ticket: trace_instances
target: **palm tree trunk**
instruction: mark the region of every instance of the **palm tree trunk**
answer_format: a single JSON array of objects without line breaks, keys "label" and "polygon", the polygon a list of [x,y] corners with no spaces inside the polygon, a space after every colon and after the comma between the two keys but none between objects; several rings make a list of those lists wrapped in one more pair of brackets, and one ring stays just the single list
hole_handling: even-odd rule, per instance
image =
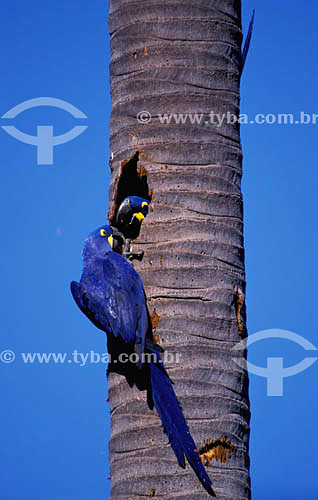
[{"label": "palm tree trunk", "polygon": [[[111,122],[111,165],[110,218],[121,199],[132,194],[152,197],[151,209],[133,249],[146,251],[143,260],[135,265],[143,280],[158,342],[166,351],[180,357],[166,365],[196,444],[200,449],[208,439],[212,442],[202,450],[208,453],[203,458],[212,466],[208,469],[219,499],[241,500],[250,499],[249,461],[248,455],[249,425],[248,379],[246,372],[232,361],[231,348],[246,335],[244,294],[245,290],[241,183],[241,152],[239,126],[233,118],[219,126],[210,122],[210,113],[238,115],[241,54],[241,0],[110,0],[109,28],[111,35],[111,85],[113,106]],[[111,424],[110,455],[112,486],[111,500],[170,499],[202,500],[208,497],[189,465],[184,471],[179,466],[155,411],[148,408],[145,393],[129,386],[123,377],[112,373],[109,378],[109,395],[111,407]],[[192,124],[188,118],[185,123],[161,124],[158,115],[165,113],[202,114],[201,123]],[[141,123],[135,118],[143,110],[152,115],[150,123]]]}]

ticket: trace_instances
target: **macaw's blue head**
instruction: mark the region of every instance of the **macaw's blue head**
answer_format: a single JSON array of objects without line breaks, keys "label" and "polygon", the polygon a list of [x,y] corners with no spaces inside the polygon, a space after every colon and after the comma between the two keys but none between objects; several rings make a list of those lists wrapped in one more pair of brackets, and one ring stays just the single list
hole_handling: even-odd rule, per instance
[{"label": "macaw's blue head", "polygon": [[135,196],[130,196],[128,198],[132,211],[137,213],[132,214],[138,218],[139,213],[140,213],[145,217],[147,216],[149,207],[149,201],[143,198]]},{"label": "macaw's blue head", "polygon": [[86,240],[84,248],[83,253],[84,260],[94,257],[102,257],[111,251],[112,251],[113,243],[112,228],[108,225],[103,225],[90,234]]}]

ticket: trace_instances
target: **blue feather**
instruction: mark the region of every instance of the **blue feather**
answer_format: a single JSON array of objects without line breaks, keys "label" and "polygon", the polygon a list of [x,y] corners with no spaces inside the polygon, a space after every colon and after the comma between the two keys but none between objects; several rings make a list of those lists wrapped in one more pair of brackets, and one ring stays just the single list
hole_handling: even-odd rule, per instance
[{"label": "blue feather", "polygon": [[184,454],[204,487],[211,496],[216,496],[212,488],[212,483],[202,463],[195,444],[183,414],[181,406],[177,398],[173,388],[172,383],[165,369],[159,353],[155,346],[151,347],[147,346],[148,350],[157,356],[157,363],[151,362],[150,366],[151,380],[154,404],[157,410],[170,443],[174,451],[180,466],[185,468]]},{"label": "blue feather", "polygon": [[244,68],[247,56],[249,49],[250,44],[252,36],[254,22],[255,12],[255,8],[253,11],[252,17],[250,22],[247,36],[245,41],[243,50],[242,55],[242,59],[241,72],[243,72],[243,68]]}]

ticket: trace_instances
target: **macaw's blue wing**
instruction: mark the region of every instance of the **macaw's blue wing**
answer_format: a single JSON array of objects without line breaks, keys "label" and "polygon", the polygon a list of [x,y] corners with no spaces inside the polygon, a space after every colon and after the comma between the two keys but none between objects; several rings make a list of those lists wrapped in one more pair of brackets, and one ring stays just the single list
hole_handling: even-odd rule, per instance
[{"label": "macaw's blue wing", "polygon": [[126,344],[133,345],[139,357],[139,363],[141,367],[145,343],[145,339],[148,326],[148,319],[142,282],[139,276],[131,264],[119,254],[111,252],[98,262],[101,264],[91,271],[84,271],[80,283],[71,282],[71,291],[74,299],[81,311],[99,328],[107,333],[112,333],[116,338],[120,335]]},{"label": "macaw's blue wing", "polygon": [[253,11],[252,17],[250,22],[247,36],[245,41],[243,50],[242,55],[242,61],[241,72],[243,72],[243,70],[247,56],[249,49],[250,44],[253,30],[254,19],[255,15],[255,8]]},{"label": "macaw's blue wing", "polygon": [[73,281],[70,286],[72,295],[77,305],[80,309],[96,327],[106,332],[112,330],[106,316],[99,302],[95,300],[85,287],[80,283]]},{"label": "macaw's blue wing", "polygon": [[168,438],[177,458],[179,465],[185,469],[185,463],[184,454],[204,488],[212,496],[216,496],[212,488],[212,483],[202,463],[197,449],[188,427],[181,408],[173,388],[172,383],[164,367],[157,348],[155,347],[147,346],[147,349],[156,356],[157,362],[151,362],[150,369],[153,401],[159,415]]},{"label": "macaw's blue wing", "polygon": [[142,354],[144,353],[146,333],[148,326],[148,318],[143,287],[141,279],[131,264],[120,255],[115,253],[110,253],[103,263],[104,279],[106,289],[105,294],[108,299],[111,314],[109,318],[112,328],[113,333],[117,336],[119,333],[127,344],[134,342],[136,352],[139,356],[139,367],[142,363]]},{"label": "macaw's blue wing", "polygon": [[84,309],[85,309],[83,301],[80,287],[80,283],[73,281],[72,281],[70,285],[71,292],[74,299],[77,305],[80,309],[80,310],[86,314]]}]

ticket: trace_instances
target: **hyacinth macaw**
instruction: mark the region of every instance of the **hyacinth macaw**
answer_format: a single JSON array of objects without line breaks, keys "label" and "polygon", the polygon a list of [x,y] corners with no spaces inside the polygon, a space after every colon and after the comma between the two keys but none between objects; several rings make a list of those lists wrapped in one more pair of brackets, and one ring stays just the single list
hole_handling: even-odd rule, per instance
[{"label": "hyacinth macaw", "polygon": [[131,260],[135,259],[142,260],[144,252],[135,253],[131,251],[131,240],[136,239],[139,235],[141,224],[144,219],[147,215],[150,201],[137,196],[128,196],[122,201],[117,210],[115,219],[112,221],[111,225],[113,232],[113,250],[121,254],[128,259]]},{"label": "hyacinth macaw", "polygon": [[[129,350],[138,354],[139,360],[138,364],[131,368],[131,376],[134,377],[133,371],[141,373],[146,363],[149,375],[149,380],[152,402],[156,408],[172,448],[181,467],[185,469],[185,456],[205,489],[211,496],[215,496],[210,479],[202,463],[196,446],[190,432],[170,379],[161,360],[161,347],[153,342],[153,338],[149,334],[151,327],[142,280],[130,262],[121,255],[112,250],[113,237],[111,226],[104,225],[92,233],[86,240],[83,252],[83,269],[80,282],[71,282],[71,292],[76,303],[83,313],[90,319],[92,323],[107,334],[108,349],[110,353],[118,348],[118,341]],[[153,354],[151,362],[143,362],[142,353]],[[127,371],[127,363],[124,367]]]}]

